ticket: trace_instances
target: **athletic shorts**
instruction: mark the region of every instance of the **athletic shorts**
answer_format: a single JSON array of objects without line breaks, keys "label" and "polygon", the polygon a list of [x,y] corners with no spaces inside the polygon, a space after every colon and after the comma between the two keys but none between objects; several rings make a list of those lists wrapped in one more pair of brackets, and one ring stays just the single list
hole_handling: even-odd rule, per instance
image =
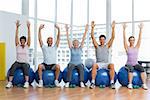
[{"label": "athletic shorts", "polygon": [[48,65],[49,64],[42,63],[43,67],[43,70],[56,70],[56,64],[52,64]]}]

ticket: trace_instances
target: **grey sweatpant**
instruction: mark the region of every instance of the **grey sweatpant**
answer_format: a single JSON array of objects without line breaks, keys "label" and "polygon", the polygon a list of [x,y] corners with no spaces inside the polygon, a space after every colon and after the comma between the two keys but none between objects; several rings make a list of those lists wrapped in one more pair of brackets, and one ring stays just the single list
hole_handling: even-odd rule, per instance
[{"label": "grey sweatpant", "polygon": [[70,82],[72,78],[72,71],[75,69],[77,69],[79,73],[80,78],[80,82],[83,82],[84,80],[84,65],[82,64],[76,65],[69,63],[67,67],[68,70],[67,75],[67,82]]}]

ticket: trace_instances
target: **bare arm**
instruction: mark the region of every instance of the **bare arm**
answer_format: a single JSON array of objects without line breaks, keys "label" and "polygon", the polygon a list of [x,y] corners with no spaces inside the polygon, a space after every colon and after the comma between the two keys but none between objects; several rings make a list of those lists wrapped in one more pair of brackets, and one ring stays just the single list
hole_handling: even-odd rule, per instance
[{"label": "bare arm", "polygon": [[136,46],[136,48],[139,48],[140,47],[142,35],[143,23],[140,23],[139,28],[139,35],[138,40]]},{"label": "bare arm", "polygon": [[86,39],[86,35],[88,30],[88,24],[86,24],[85,31],[82,38],[81,44],[81,48],[83,48],[85,37]]},{"label": "bare arm", "polygon": [[107,45],[109,49],[112,45],[115,37],[115,21],[113,21],[112,24],[112,34],[111,38],[107,44]]},{"label": "bare arm", "polygon": [[17,20],[16,25],[16,32],[15,37],[15,41],[16,47],[19,43],[19,39],[18,37],[19,31],[18,30],[20,25],[21,25],[19,22],[19,20]]},{"label": "bare arm", "polygon": [[58,31],[56,43],[57,47],[59,46],[60,40],[60,29],[58,25],[55,25],[55,27]]},{"label": "bare arm", "polygon": [[95,48],[98,48],[98,43],[97,43],[95,38],[94,35],[94,30],[95,24],[93,20],[91,23],[91,36],[93,44]]},{"label": "bare arm", "polygon": [[127,52],[128,47],[126,37],[126,32],[125,32],[127,25],[126,27],[126,23],[124,23],[123,26],[123,40],[125,51]]},{"label": "bare arm", "polygon": [[41,33],[41,31],[44,27],[44,24],[41,24],[39,28],[38,37],[39,42],[40,46],[41,48],[43,44]]},{"label": "bare arm", "polygon": [[69,36],[68,30],[69,28],[67,24],[65,27],[66,28],[66,32],[67,40],[69,48],[73,47],[72,46],[71,41],[70,43]]},{"label": "bare arm", "polygon": [[31,43],[31,42],[30,29],[30,22],[28,20],[27,22],[28,33],[28,37],[27,44],[29,48]]}]

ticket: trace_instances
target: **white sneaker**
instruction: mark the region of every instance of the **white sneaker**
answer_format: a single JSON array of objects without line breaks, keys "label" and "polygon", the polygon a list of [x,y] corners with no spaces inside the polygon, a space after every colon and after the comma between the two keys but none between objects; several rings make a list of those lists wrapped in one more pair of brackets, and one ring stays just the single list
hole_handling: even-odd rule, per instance
[{"label": "white sneaker", "polygon": [[132,89],[132,87],[133,89],[132,84],[128,84],[127,88],[128,87],[130,89]]},{"label": "white sneaker", "polygon": [[148,90],[148,88],[146,84],[143,84],[142,87],[144,90]]},{"label": "white sneaker", "polygon": [[29,86],[29,82],[25,82],[23,87],[26,88],[30,87]]},{"label": "white sneaker", "polygon": [[83,82],[80,82],[80,87],[84,88],[85,86]]},{"label": "white sneaker", "polygon": [[59,82],[58,80],[54,80],[56,81],[54,82],[56,86],[56,87],[60,87]]},{"label": "white sneaker", "polygon": [[70,83],[68,81],[65,85],[66,88],[68,88]]},{"label": "white sneaker", "polygon": [[6,86],[6,88],[12,88],[13,87],[12,82],[8,82]]},{"label": "white sneaker", "polygon": [[40,88],[44,87],[43,86],[43,80],[39,80],[39,84],[37,86]]}]

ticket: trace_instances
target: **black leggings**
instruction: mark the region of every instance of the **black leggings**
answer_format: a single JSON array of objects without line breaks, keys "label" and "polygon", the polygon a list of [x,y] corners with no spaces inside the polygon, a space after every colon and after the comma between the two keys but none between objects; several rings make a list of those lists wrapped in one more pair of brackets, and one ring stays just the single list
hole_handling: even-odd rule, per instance
[{"label": "black leggings", "polygon": [[67,75],[67,82],[70,82],[72,78],[72,71],[75,69],[77,69],[79,73],[80,78],[80,82],[83,82],[84,80],[84,65],[82,64],[76,65],[72,64],[68,64],[68,68],[67,66],[68,70]]},{"label": "black leggings", "polygon": [[22,69],[25,76],[29,76],[29,71],[30,65],[27,63],[20,63],[16,61],[11,67],[10,70],[9,76],[14,76],[14,73],[16,69],[21,68]]},{"label": "black leggings", "polygon": [[139,64],[137,64],[134,66],[127,64],[126,63],[125,67],[129,72],[133,72],[134,69],[140,71],[141,72],[145,72],[145,71],[144,67]]}]

